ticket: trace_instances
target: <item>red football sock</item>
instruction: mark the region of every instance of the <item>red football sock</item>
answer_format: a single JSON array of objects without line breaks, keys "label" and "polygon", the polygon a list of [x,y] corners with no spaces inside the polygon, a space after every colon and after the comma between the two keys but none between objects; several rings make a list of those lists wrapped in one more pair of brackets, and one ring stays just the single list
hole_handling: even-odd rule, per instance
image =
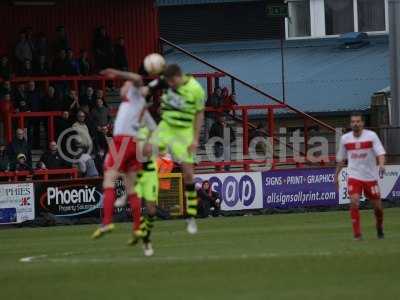
[{"label": "red football sock", "polygon": [[141,219],[141,203],[140,198],[135,194],[133,194],[128,196],[129,203],[132,211],[133,225],[133,230],[138,230],[140,229]]},{"label": "red football sock", "polygon": [[102,224],[105,225],[112,223],[112,219],[114,210],[114,203],[116,199],[115,195],[115,191],[114,188],[105,188],[103,192],[104,199],[103,206],[103,220]]},{"label": "red football sock", "polygon": [[383,209],[379,208],[375,208],[374,211],[375,216],[376,220],[376,228],[379,230],[383,229]]},{"label": "red football sock", "polygon": [[352,223],[353,231],[354,236],[357,237],[361,236],[360,216],[359,208],[353,208],[353,206],[350,210]]}]

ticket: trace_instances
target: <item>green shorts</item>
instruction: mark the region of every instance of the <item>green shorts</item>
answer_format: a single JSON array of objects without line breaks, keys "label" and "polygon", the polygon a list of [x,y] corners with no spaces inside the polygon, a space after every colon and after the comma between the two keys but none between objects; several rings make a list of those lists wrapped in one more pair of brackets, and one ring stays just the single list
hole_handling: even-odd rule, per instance
[{"label": "green shorts", "polygon": [[189,163],[193,164],[195,161],[195,154],[188,151],[188,147],[192,144],[194,136],[194,131],[193,127],[175,127],[170,125],[164,121],[161,121],[159,124],[157,129],[152,138],[152,143],[158,146],[161,153],[165,152],[169,152],[172,156],[173,160],[179,163]]},{"label": "green shorts", "polygon": [[137,175],[137,180],[135,186],[135,191],[139,197],[147,201],[152,202],[158,202],[158,194],[159,184],[158,173],[155,162],[151,160],[151,162],[143,164],[143,169]]}]

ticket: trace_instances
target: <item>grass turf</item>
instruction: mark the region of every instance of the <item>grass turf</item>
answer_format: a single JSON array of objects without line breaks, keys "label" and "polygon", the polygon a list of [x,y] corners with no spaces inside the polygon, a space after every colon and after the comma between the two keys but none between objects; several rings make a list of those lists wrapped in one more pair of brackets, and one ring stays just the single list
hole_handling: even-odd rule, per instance
[{"label": "grass turf", "polygon": [[[156,254],[153,258],[144,258],[140,247],[130,248],[124,244],[128,238],[129,224],[119,224],[115,232],[97,241],[92,241],[88,238],[96,226],[75,226],[0,230],[0,299],[10,300],[29,299],[66,299],[71,300],[86,299],[106,300],[135,299],[207,299],[336,299],[398,299],[400,291],[398,280],[400,273],[400,209],[394,208],[385,210],[386,240],[377,240],[375,235],[373,211],[362,211],[362,222],[365,240],[360,243],[352,240],[348,212],[334,212],[299,214],[287,214],[246,217],[216,218],[199,221],[200,233],[191,237],[185,232],[183,220],[156,222],[155,233],[153,237]],[[20,262],[21,257],[33,257],[31,262]]]}]

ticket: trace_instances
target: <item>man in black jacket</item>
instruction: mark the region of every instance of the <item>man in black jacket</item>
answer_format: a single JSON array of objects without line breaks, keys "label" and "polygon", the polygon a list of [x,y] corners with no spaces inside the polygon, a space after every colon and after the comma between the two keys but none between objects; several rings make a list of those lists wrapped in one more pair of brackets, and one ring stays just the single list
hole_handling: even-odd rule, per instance
[{"label": "man in black jacket", "polygon": [[51,141],[49,144],[49,150],[42,154],[42,155],[38,164],[38,168],[43,169],[59,169],[66,168],[70,167],[66,161],[61,157],[58,151],[57,143],[55,141]]},{"label": "man in black jacket", "polygon": [[18,154],[24,154],[28,165],[31,166],[32,162],[31,153],[31,148],[24,137],[24,130],[20,128],[16,130],[16,136],[13,141],[9,144],[7,148],[7,152],[9,159],[11,163],[17,163],[16,158]]}]

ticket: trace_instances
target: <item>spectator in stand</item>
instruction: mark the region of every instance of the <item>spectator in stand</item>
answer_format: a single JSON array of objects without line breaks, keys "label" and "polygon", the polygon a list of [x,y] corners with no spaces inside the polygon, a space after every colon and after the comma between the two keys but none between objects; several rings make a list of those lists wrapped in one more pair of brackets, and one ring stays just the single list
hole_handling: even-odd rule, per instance
[{"label": "spectator in stand", "polygon": [[37,57],[38,57],[44,56],[46,61],[49,55],[48,50],[48,43],[46,35],[43,33],[39,33],[38,39],[36,45],[36,51]]},{"label": "spectator in stand", "polygon": [[44,105],[44,110],[49,112],[52,111],[59,111],[63,110],[64,106],[65,106],[62,100],[62,98],[58,97],[58,96],[54,87],[53,86],[49,86],[47,91],[45,95],[42,99],[43,107]]},{"label": "spectator in stand", "polygon": [[[102,99],[103,101],[103,105],[106,107],[108,107],[106,100],[105,102],[104,91],[101,89],[97,89],[95,94],[95,98],[96,100],[98,99]],[[96,102],[94,102],[94,105],[90,108],[93,108],[96,104]]]},{"label": "spectator in stand", "polygon": [[61,50],[65,50],[64,51],[70,48],[68,39],[67,35],[65,31],[65,27],[63,26],[58,26],[56,29],[56,38],[54,42],[54,48],[53,46],[54,53],[60,53]]},{"label": "spectator in stand", "polygon": [[19,70],[21,70],[26,60],[32,61],[33,57],[33,52],[31,47],[27,39],[26,34],[26,33],[22,31],[19,35],[19,40],[15,47],[15,51],[14,51],[16,59],[18,64]]},{"label": "spectator in stand", "polygon": [[[234,130],[231,126],[227,124],[222,116],[218,116],[216,122],[211,126],[209,134],[209,138],[218,137],[225,141],[225,137],[224,135],[226,127],[229,131],[229,135],[230,133],[229,139],[227,145],[219,140],[214,143],[214,154],[216,158],[223,158],[224,161],[230,161],[231,155],[231,147],[232,143],[234,143],[236,139]],[[227,171],[231,168],[228,165],[223,168]]]},{"label": "spectator in stand", "polygon": [[[41,96],[39,92],[36,88],[35,81],[29,81],[27,85],[26,98],[30,106],[30,111],[35,112],[40,112],[44,110],[42,105]],[[28,125],[30,134],[28,136],[33,138],[30,141],[34,149],[40,149],[40,126],[42,121],[45,121],[40,118],[32,118],[28,120]]]},{"label": "spectator in stand", "polygon": [[42,55],[40,56],[39,56],[38,60],[34,69],[34,74],[38,76],[48,76],[50,72],[50,69],[48,64],[46,60],[46,56]]},{"label": "spectator in stand", "polygon": [[10,170],[10,161],[8,155],[7,156],[6,146],[2,144],[0,144],[0,172],[5,172]]},{"label": "spectator in stand", "polygon": [[74,58],[74,54],[72,49],[68,49],[67,52],[66,63],[67,61],[68,70],[67,75],[78,75],[80,74],[79,65],[79,61]]},{"label": "spectator in stand", "polygon": [[112,60],[113,50],[112,43],[110,38],[107,34],[104,26],[100,26],[95,33],[93,44],[95,63],[98,70],[99,71],[112,66]]},{"label": "spectator in stand", "polygon": [[72,121],[70,119],[70,115],[69,111],[64,111],[62,114],[61,118],[57,118],[55,122],[56,126],[56,134],[57,138],[64,132],[69,129],[70,129],[72,125]]},{"label": "spectator in stand", "polygon": [[[212,125],[209,132],[209,139],[216,137],[223,139],[224,137],[224,131],[225,123],[222,116],[218,116],[216,120]],[[219,159],[223,156],[224,150],[224,144],[220,141],[216,141],[213,146],[214,154],[215,158]]]},{"label": "spectator in stand", "polygon": [[3,137],[5,137],[10,124],[7,123],[7,117],[13,110],[13,108],[10,94],[4,94],[0,95],[0,142],[2,142]]},{"label": "spectator in stand", "polygon": [[59,51],[57,57],[54,59],[53,64],[53,71],[54,75],[58,75],[59,76],[64,75],[68,75],[69,71],[69,66],[66,55],[66,50],[62,49],[60,50]]},{"label": "spectator in stand", "polygon": [[80,74],[86,76],[90,75],[91,73],[91,66],[88,59],[88,54],[87,50],[81,50],[80,55],[79,62],[79,66]]},{"label": "spectator in stand", "polygon": [[28,77],[33,75],[32,61],[28,60],[26,60],[23,65],[21,71],[19,73],[20,76],[24,77]]},{"label": "spectator in stand", "polygon": [[43,153],[37,166],[40,169],[56,169],[69,168],[69,166],[67,162],[61,157],[58,151],[57,143],[55,141],[51,141],[49,144],[49,149],[45,152]]},{"label": "spectator in stand", "polygon": [[25,87],[24,83],[20,83],[17,85],[17,89],[15,93],[14,94],[13,99],[14,103],[14,107],[17,112],[23,112],[30,111],[30,106],[27,100],[27,97],[25,91]]},{"label": "spectator in stand", "polygon": [[4,80],[9,80],[11,77],[11,68],[9,62],[9,60],[7,56],[2,56],[0,62],[0,78],[2,78]]},{"label": "spectator in stand", "polygon": [[72,126],[72,127],[76,132],[79,139],[79,144],[86,149],[92,149],[93,145],[93,143],[89,129],[85,122],[86,120],[86,113],[80,110],[77,114],[77,120]]},{"label": "spectator in stand", "polygon": [[207,182],[207,180],[202,183],[202,187],[198,190],[199,200],[200,200],[198,206],[199,211],[199,215],[203,217],[207,217],[211,215],[211,211],[213,216],[215,216],[219,215],[220,209],[220,203],[219,194],[216,192],[212,191],[212,190],[208,180]]},{"label": "spectator in stand", "polygon": [[76,91],[71,89],[65,99],[65,110],[68,110],[74,114],[77,113],[80,108],[80,104],[78,96]]},{"label": "spectator in stand", "polygon": [[29,162],[27,161],[27,157],[24,153],[20,153],[16,155],[16,158],[12,164],[11,162],[10,169],[12,171],[27,171],[31,172],[33,171],[31,166]]},{"label": "spectator in stand", "polygon": [[29,26],[25,28],[24,31],[26,34],[26,40],[28,43],[32,51],[33,56],[32,59],[33,61],[36,50],[36,44],[34,39],[33,28],[32,26]]},{"label": "spectator in stand", "polygon": [[25,93],[27,101],[30,105],[30,109],[34,112],[38,112],[43,111],[43,106],[42,104],[40,92],[37,90],[35,82],[31,80],[27,84],[26,93]]},{"label": "spectator in stand", "polygon": [[110,124],[111,116],[110,118],[110,113],[108,108],[104,106],[104,101],[100,98],[99,97],[96,101],[96,106],[92,109],[91,114],[91,119],[92,121],[94,126],[96,127],[97,131],[101,131],[103,127],[108,127]]},{"label": "spectator in stand", "polygon": [[7,94],[11,94],[12,93],[11,86],[11,82],[7,80],[1,83],[0,90],[0,98]]},{"label": "spectator in stand", "polygon": [[[214,90],[211,96],[207,99],[206,103],[206,107],[217,109],[221,108],[223,100],[222,97],[222,90],[218,85]],[[221,113],[217,112],[205,112],[205,132],[209,131],[214,121],[218,116]],[[206,140],[207,136],[203,139]]]},{"label": "spectator in stand", "polygon": [[125,41],[123,36],[120,36],[117,41],[117,42],[114,46],[114,64],[116,68],[122,70],[127,71],[128,69],[128,62],[127,58],[125,45]]},{"label": "spectator in stand", "polygon": [[96,167],[95,161],[89,153],[88,148],[82,145],[79,146],[81,152],[80,156],[78,160],[78,168],[83,178],[84,177],[98,177],[99,173]]},{"label": "spectator in stand", "polygon": [[7,146],[7,152],[10,163],[16,163],[16,159],[18,154],[24,154],[26,158],[29,165],[31,165],[32,161],[31,156],[31,149],[24,136],[24,130],[20,128],[16,130],[16,135],[12,142]]},{"label": "spectator in stand", "polygon": [[80,102],[81,106],[89,105],[87,106],[92,107],[95,105],[96,96],[94,94],[94,90],[92,87],[88,86],[86,89],[86,93],[80,98]]}]

